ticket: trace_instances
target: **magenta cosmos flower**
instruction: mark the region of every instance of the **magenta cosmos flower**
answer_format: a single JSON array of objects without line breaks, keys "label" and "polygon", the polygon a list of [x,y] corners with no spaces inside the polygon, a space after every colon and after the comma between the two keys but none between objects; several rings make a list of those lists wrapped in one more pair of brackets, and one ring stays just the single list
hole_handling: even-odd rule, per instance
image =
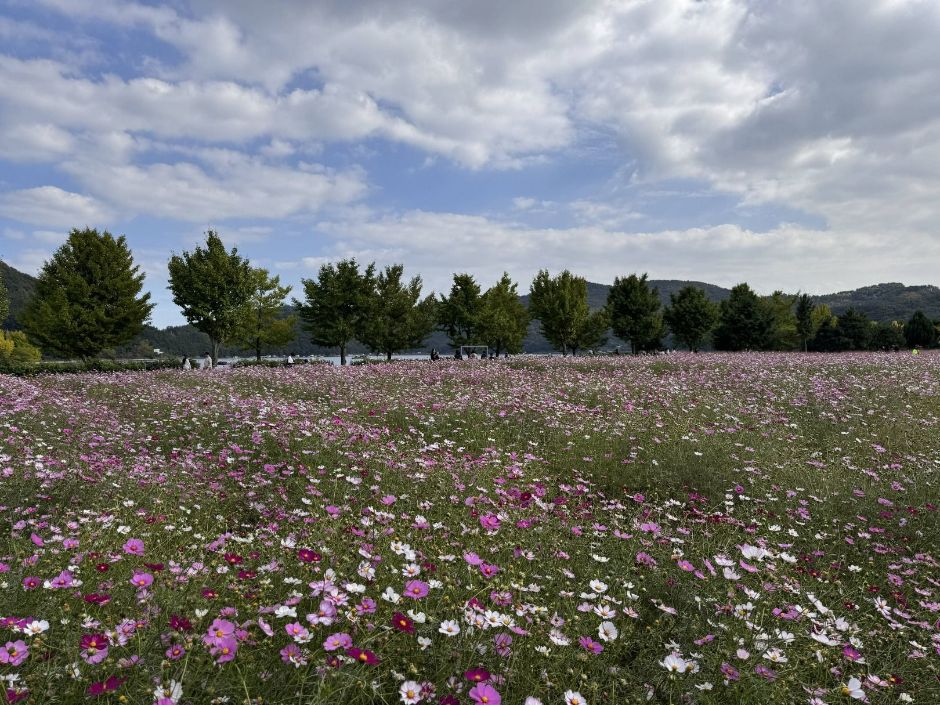
[{"label": "magenta cosmos flower", "polygon": [[353,647],[346,649],[346,655],[358,662],[369,665],[377,665],[381,660],[371,651]]},{"label": "magenta cosmos flower", "polygon": [[216,658],[216,663],[221,664],[233,660],[238,648],[237,640],[233,637],[229,636],[218,640],[215,645],[210,648],[210,654]]},{"label": "magenta cosmos flower", "polygon": [[8,641],[0,650],[0,663],[12,666],[18,666],[26,660],[29,654],[28,647],[26,643],[20,639],[14,642]]},{"label": "magenta cosmos flower", "polygon": [[482,668],[475,668],[465,672],[465,677],[470,681],[476,683],[481,683],[489,680],[491,676],[490,672]]},{"label": "magenta cosmos flower", "polygon": [[414,633],[414,625],[412,620],[400,612],[396,612],[393,616],[392,621],[392,626],[397,630],[408,633]]},{"label": "magenta cosmos flower", "polygon": [[480,683],[473,687],[468,694],[472,701],[478,705],[501,705],[501,696],[493,687],[485,683]]},{"label": "magenta cosmos flower", "polygon": [[206,634],[203,638],[203,642],[208,646],[214,646],[223,640],[234,635],[235,631],[235,626],[232,622],[222,619],[215,619],[210,626]]},{"label": "magenta cosmos flower", "polygon": [[104,660],[108,654],[108,642],[106,636],[102,634],[86,634],[81,637],[80,646],[81,656],[88,664],[97,664]]},{"label": "magenta cosmos flower", "polygon": [[423,581],[417,580],[411,580],[406,584],[404,593],[405,595],[414,599],[419,599],[425,597],[429,592],[429,585]]}]

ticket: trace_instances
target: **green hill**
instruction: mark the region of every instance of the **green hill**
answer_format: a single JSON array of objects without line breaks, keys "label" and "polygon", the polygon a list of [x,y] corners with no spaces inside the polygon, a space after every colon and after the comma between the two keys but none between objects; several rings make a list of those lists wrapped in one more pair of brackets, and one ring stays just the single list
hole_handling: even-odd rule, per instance
[{"label": "green hill", "polygon": [[7,289],[10,299],[10,313],[0,326],[5,329],[15,329],[19,327],[16,323],[16,315],[24,309],[26,303],[33,294],[36,286],[36,279],[11,267],[4,262],[0,260],[0,277]]}]

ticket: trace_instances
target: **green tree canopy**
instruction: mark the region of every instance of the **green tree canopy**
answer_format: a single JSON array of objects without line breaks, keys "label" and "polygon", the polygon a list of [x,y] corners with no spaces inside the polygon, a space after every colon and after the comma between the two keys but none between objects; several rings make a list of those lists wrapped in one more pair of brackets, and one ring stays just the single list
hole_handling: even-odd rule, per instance
[{"label": "green tree canopy", "polygon": [[400,351],[420,347],[434,329],[436,301],[433,294],[421,300],[422,281],[420,276],[416,276],[406,283],[403,278],[403,265],[386,266],[374,279],[374,289],[369,308],[359,339],[374,352],[386,354],[386,360],[391,360],[393,354]]},{"label": "green tree canopy", "polygon": [[762,298],[761,302],[767,311],[772,323],[770,335],[766,348],[774,350],[795,350],[799,348],[800,342],[798,329],[799,323],[794,310],[794,305],[797,301],[797,297],[785,294],[781,291],[775,291],[772,295]]},{"label": "green tree canopy", "polygon": [[236,247],[228,252],[217,232],[208,230],[205,246],[197,246],[194,251],[172,256],[168,263],[170,286],[174,302],[180,307],[185,318],[196,328],[210,336],[212,363],[217,361],[221,346],[233,338],[243,322],[246,307],[255,289],[252,269],[248,261],[239,256]]},{"label": "green tree canopy", "polygon": [[233,342],[255,351],[257,361],[261,360],[262,351],[265,347],[282,346],[290,342],[295,336],[295,316],[284,316],[285,299],[291,290],[290,286],[281,287],[279,276],[270,276],[268,271],[262,268],[251,269],[252,294],[244,307],[239,325],[233,336]]},{"label": "green tree canopy", "polygon": [[838,329],[843,339],[847,342],[848,350],[867,350],[873,333],[873,323],[866,315],[851,308],[838,317]]},{"label": "green tree canopy", "polygon": [[796,321],[796,333],[803,351],[808,350],[808,343],[813,337],[817,330],[813,316],[816,306],[812,299],[806,294],[801,294],[797,300],[795,313]]},{"label": "green tree canopy", "polygon": [[616,277],[608,293],[607,307],[611,328],[615,335],[625,341],[629,341],[633,354],[643,351],[654,350],[660,347],[664,331],[660,300],[657,288],[650,288],[647,282],[647,273],[639,277],[634,273],[625,278]]},{"label": "green tree canopy", "polygon": [[437,307],[438,325],[447,335],[451,346],[456,349],[463,345],[472,345],[480,343],[479,330],[479,318],[482,307],[481,289],[470,274],[454,274],[453,282],[449,295],[442,297]]},{"label": "green tree canopy", "polygon": [[705,291],[698,287],[690,285],[682,288],[679,292],[670,295],[670,306],[665,309],[663,316],[678,342],[693,351],[697,351],[716,324],[719,316],[719,306],[707,298]]},{"label": "green tree canopy", "polygon": [[719,323],[714,332],[714,341],[716,349],[733,351],[748,350],[762,350],[767,348],[771,341],[774,323],[772,314],[745,282],[732,288],[729,298],[721,302]]},{"label": "green tree canopy", "polygon": [[375,267],[372,263],[361,273],[356,259],[346,259],[334,264],[328,263],[321,266],[317,279],[302,279],[305,296],[304,302],[293,300],[306,329],[310,332],[312,341],[318,345],[338,348],[342,366],[347,362],[346,354],[350,342],[362,334],[370,315],[375,283]]},{"label": "green tree canopy", "polygon": [[872,336],[869,347],[874,350],[890,350],[896,348],[901,348],[905,346],[906,342],[904,334],[904,325],[896,321],[878,323],[874,330]]},{"label": "green tree canopy", "polygon": [[502,352],[517,353],[522,351],[523,343],[528,329],[529,319],[529,312],[518,296],[517,286],[505,271],[500,280],[483,294],[481,308],[478,320],[480,339],[499,356]]},{"label": "green tree canopy", "polygon": [[921,311],[916,311],[905,325],[903,331],[906,342],[909,347],[931,347],[937,342],[937,331],[934,325],[926,315]]},{"label": "green tree canopy", "polygon": [[541,270],[532,282],[529,303],[531,316],[540,321],[541,332],[553,347],[565,354],[569,352],[576,354],[578,350],[596,347],[604,344],[609,323],[606,311],[591,312],[588,305],[586,280],[566,270],[552,278],[546,270]]},{"label": "green tree canopy", "polygon": [[153,308],[149,293],[141,294],[144,276],[134,262],[124,236],[114,238],[109,232],[86,228],[71,230],[68,239],[43,266],[38,278],[34,295],[22,316],[21,321],[31,339],[47,352],[66,357],[93,358],[106,349],[118,346],[129,341],[141,331]]},{"label": "green tree canopy", "polygon": [[2,323],[8,316],[10,308],[10,298],[4,282],[0,279],[0,323]]}]

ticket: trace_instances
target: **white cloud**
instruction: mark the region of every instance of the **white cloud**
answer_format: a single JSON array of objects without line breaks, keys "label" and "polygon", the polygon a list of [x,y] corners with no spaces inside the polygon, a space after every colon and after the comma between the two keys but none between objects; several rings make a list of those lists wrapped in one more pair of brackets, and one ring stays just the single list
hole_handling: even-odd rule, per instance
[{"label": "white cloud", "polygon": [[107,223],[113,218],[113,213],[94,198],[81,194],[66,191],[54,186],[43,186],[34,188],[11,191],[0,194],[0,215],[15,221],[43,226],[62,227],[93,227]]},{"label": "white cloud", "polygon": [[470,271],[487,287],[506,270],[526,288],[539,269],[546,268],[554,272],[567,268],[591,281],[606,282],[633,272],[648,272],[651,278],[700,280],[727,286],[746,281],[762,292],[802,290],[817,293],[849,289],[879,281],[925,282],[934,279],[935,263],[940,256],[940,241],[934,240],[926,247],[901,235],[866,235],[853,238],[851,256],[846,256],[843,234],[786,225],[761,233],[733,225],[637,233],[595,227],[537,228],[475,216],[417,211],[397,216],[319,224],[320,230],[331,236],[336,244],[327,253],[301,260],[308,277],[325,261],[354,256],[361,261],[376,261],[381,265],[402,261],[410,271],[421,273],[427,286],[440,291],[448,289],[453,272]]}]

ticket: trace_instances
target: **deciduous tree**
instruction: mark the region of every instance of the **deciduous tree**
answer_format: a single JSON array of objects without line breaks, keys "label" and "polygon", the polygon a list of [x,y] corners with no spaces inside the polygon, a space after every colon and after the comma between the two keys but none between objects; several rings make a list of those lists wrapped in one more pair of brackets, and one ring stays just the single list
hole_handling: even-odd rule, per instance
[{"label": "deciduous tree", "polygon": [[649,286],[646,273],[639,277],[635,273],[623,278],[617,277],[608,293],[607,310],[612,331],[618,337],[630,343],[633,354],[643,351],[659,349],[664,332],[661,305],[657,289]]},{"label": "deciduous tree", "polygon": [[733,287],[729,298],[721,302],[719,323],[714,332],[714,341],[716,349],[733,351],[746,350],[764,350],[770,345],[773,326],[773,317],[768,309],[745,282]]},{"label": "deciduous tree", "polygon": [[708,299],[705,291],[692,285],[688,285],[676,293],[670,295],[670,306],[666,308],[663,315],[676,340],[693,352],[698,350],[707,336],[717,323],[719,315],[719,306]]},{"label": "deciduous tree", "polygon": [[482,306],[481,290],[471,274],[454,274],[452,286],[449,295],[441,297],[437,310],[439,328],[446,332],[451,346],[456,349],[463,345],[472,345],[480,343],[479,328],[479,318]]},{"label": "deciduous tree", "polygon": [[576,354],[579,349],[598,347],[606,341],[606,332],[609,324],[606,310],[591,312],[588,305],[586,280],[566,270],[552,278],[546,270],[541,270],[533,280],[530,290],[529,310],[532,317],[539,320],[542,334],[555,348],[564,354]]},{"label": "deciduous tree", "polygon": [[374,352],[385,354],[388,361],[395,352],[420,347],[434,329],[436,300],[433,295],[421,299],[422,281],[420,276],[415,276],[408,283],[403,280],[403,265],[398,264],[384,268],[375,279],[370,308],[359,339]]},{"label": "deciduous tree", "polygon": [[518,296],[517,286],[511,279],[508,273],[504,273],[498,282],[482,295],[482,304],[479,316],[479,335],[484,344],[493,349],[497,357],[503,352],[516,353],[521,352],[530,319],[528,311]]},{"label": "deciduous tree", "polygon": [[217,232],[208,230],[205,246],[198,246],[192,251],[172,256],[168,263],[170,286],[174,302],[180,307],[185,318],[196,328],[210,336],[213,365],[217,362],[221,346],[233,338],[241,325],[246,307],[254,290],[254,282],[250,262],[238,255],[237,248],[227,251]]},{"label": "deciduous tree", "polygon": [[346,364],[349,343],[362,335],[371,310],[375,283],[375,265],[370,263],[361,273],[356,259],[346,259],[334,264],[328,263],[321,266],[317,279],[302,279],[306,299],[302,302],[294,300],[304,326],[311,333],[311,339],[316,345],[339,348],[341,366]]},{"label": "deciduous tree", "polygon": [[252,292],[248,301],[244,306],[240,323],[233,337],[233,341],[255,351],[256,359],[260,362],[263,348],[281,346],[290,342],[295,336],[295,316],[284,316],[284,302],[291,290],[290,286],[281,287],[279,276],[270,276],[268,271],[262,268],[256,268],[251,271],[251,280]]}]

